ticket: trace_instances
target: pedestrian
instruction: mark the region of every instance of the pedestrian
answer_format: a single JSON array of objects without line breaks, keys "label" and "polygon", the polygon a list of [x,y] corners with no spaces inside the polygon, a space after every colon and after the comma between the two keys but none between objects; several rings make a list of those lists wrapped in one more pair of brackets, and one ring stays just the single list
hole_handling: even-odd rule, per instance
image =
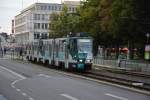
[{"label": "pedestrian", "polygon": [[6,48],[4,46],[4,55],[6,55]]},{"label": "pedestrian", "polygon": [[20,58],[21,57],[23,52],[21,47],[19,54],[20,54]]}]

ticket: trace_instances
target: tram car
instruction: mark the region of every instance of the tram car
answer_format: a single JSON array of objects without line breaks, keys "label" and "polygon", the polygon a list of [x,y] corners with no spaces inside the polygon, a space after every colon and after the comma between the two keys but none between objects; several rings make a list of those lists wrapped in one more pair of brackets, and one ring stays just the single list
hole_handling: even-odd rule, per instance
[{"label": "tram car", "polygon": [[93,45],[93,39],[90,37],[67,37],[65,38],[45,39],[36,40],[29,43],[28,43],[26,48],[27,54],[26,52],[27,59],[36,62],[40,62],[51,65],[57,66],[58,68],[62,68],[70,70],[86,71],[91,70],[92,64],[93,55],[92,51]]}]

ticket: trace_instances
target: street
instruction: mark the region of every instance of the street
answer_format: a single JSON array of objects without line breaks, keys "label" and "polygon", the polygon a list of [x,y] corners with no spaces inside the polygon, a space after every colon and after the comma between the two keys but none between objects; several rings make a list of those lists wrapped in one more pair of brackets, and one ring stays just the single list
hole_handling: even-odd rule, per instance
[{"label": "street", "polygon": [[66,72],[59,73],[49,68],[27,62],[18,61],[16,60],[4,59],[0,59],[0,100],[150,100],[150,96],[143,94],[138,93],[124,89],[116,87],[98,83],[91,81],[85,79],[68,76],[64,74],[62,74]]}]

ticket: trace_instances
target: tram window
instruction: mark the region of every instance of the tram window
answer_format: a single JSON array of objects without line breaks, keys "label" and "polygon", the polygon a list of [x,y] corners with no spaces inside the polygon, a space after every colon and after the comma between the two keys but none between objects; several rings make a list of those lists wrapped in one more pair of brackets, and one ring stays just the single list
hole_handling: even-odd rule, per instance
[{"label": "tram window", "polygon": [[50,43],[48,47],[49,47],[49,56],[51,56],[51,54],[52,48]]},{"label": "tram window", "polygon": [[59,51],[62,52],[63,52],[63,41],[61,39],[59,42]]},{"label": "tram window", "polygon": [[58,57],[58,44],[55,45],[56,53],[56,57]]}]

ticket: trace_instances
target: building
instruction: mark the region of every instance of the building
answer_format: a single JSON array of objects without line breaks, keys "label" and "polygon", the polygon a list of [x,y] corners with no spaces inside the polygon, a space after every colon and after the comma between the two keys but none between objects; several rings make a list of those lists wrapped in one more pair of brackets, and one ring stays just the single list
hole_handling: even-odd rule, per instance
[{"label": "building", "polygon": [[39,37],[48,37],[51,30],[49,30],[49,24],[51,19],[51,15],[53,12],[58,13],[62,12],[63,4],[67,5],[69,12],[76,12],[77,5],[69,4],[64,4],[66,3],[61,4],[51,3],[36,3],[21,11],[21,13],[16,16],[15,17],[15,34],[16,42],[21,44],[27,42],[27,41],[31,41],[35,39],[39,39]]},{"label": "building", "polygon": [[69,5],[80,5],[80,1],[65,1],[62,3]]}]

